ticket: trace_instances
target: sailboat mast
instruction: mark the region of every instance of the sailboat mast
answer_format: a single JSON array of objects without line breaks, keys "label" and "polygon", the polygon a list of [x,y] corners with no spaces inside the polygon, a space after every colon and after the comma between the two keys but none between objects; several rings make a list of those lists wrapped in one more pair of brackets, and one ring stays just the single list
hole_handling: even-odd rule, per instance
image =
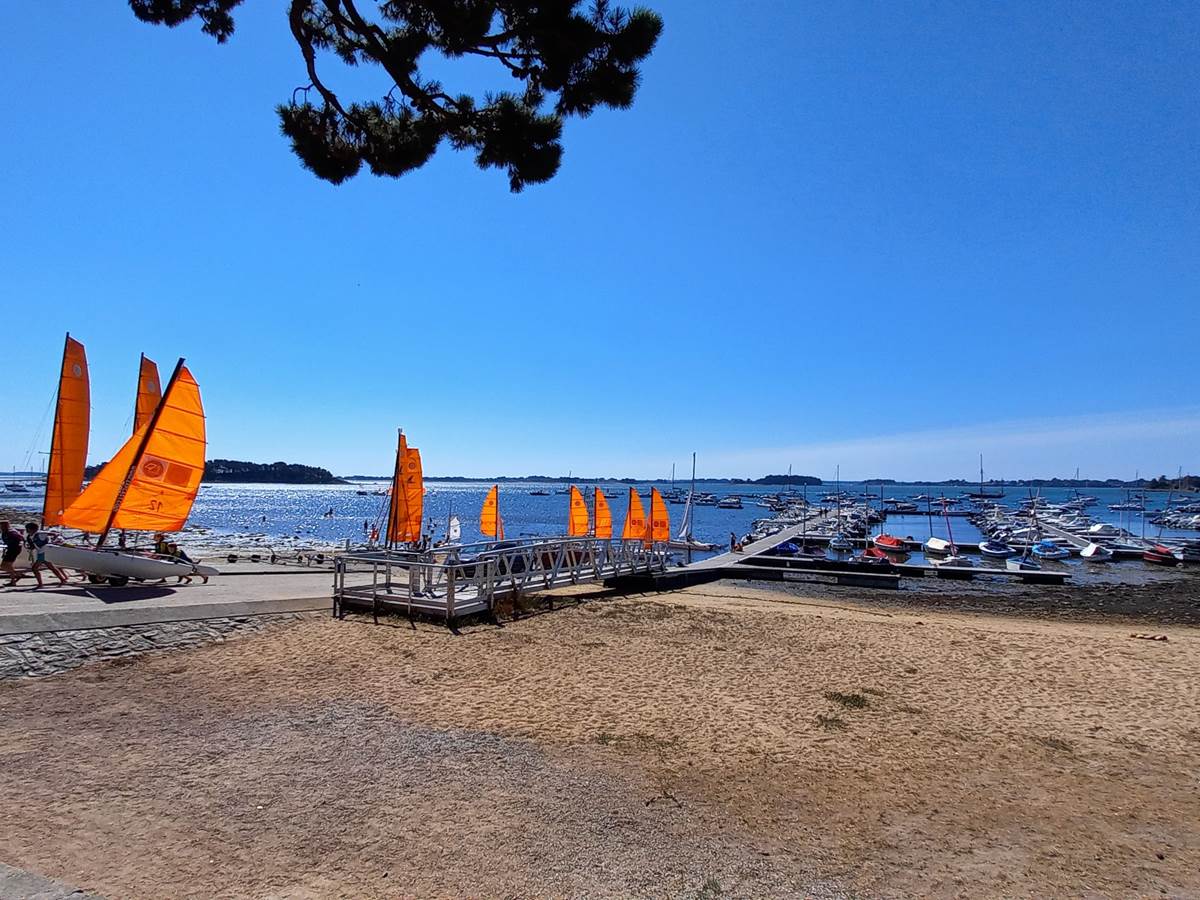
[{"label": "sailboat mast", "polygon": [[951,528],[950,519],[948,512],[948,505],[943,498],[943,514],[945,523],[947,528],[947,532],[950,545],[950,553],[957,556],[957,548],[954,542]]},{"label": "sailboat mast", "polygon": [[392,486],[389,497],[385,544],[385,549],[389,551],[395,546],[392,538],[393,530],[393,524],[396,520],[396,506],[398,494],[402,488],[401,481],[402,465],[401,452],[403,437],[403,432],[401,427],[398,431],[397,445]]},{"label": "sailboat mast", "polygon": [[692,518],[694,515],[694,501],[696,473],[696,453],[693,451],[691,484],[689,500],[689,513],[687,533],[685,537],[690,542],[692,539]]},{"label": "sailboat mast", "polygon": [[803,482],[802,485],[804,503],[802,511],[802,549],[808,550],[806,541],[807,533],[807,522],[810,512],[807,499],[807,482]]},{"label": "sailboat mast", "polygon": [[837,504],[837,525],[840,532],[841,527],[841,501],[840,478],[840,464],[835,467],[836,502]]},{"label": "sailboat mast", "polygon": [[160,401],[139,443],[138,448],[126,472],[119,490],[96,544],[96,549],[100,549],[104,544],[133,477],[136,472],[151,437],[166,406],[166,402],[184,366],[184,359],[180,357]]}]

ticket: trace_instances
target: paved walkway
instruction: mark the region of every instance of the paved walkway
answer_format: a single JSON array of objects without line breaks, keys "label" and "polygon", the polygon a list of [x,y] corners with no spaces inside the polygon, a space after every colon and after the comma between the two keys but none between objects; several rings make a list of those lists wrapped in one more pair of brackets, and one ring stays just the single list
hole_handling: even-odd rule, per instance
[{"label": "paved walkway", "polygon": [[35,589],[28,578],[17,587],[0,587],[0,635],[112,627],[200,619],[273,614],[327,609],[331,608],[332,574],[329,570],[242,568],[230,566],[228,574],[212,577],[206,586],[197,579],[190,584],[134,585],[119,588],[86,584],[74,580],[60,588],[52,576],[46,577],[47,588]]},{"label": "paved walkway", "polygon": [[45,877],[0,863],[0,900],[103,900],[99,895],[84,891]]}]

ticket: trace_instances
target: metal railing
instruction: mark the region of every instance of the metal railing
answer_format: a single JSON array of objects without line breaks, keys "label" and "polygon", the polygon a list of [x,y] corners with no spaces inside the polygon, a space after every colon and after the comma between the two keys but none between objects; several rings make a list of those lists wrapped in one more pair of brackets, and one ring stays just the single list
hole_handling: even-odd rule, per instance
[{"label": "metal railing", "polygon": [[665,545],[644,546],[642,542],[588,538],[557,538],[474,543],[420,551],[363,551],[339,555],[334,560],[333,615],[341,617],[347,606],[370,606],[376,619],[383,609],[444,616],[448,621],[460,616],[493,611],[497,599],[510,599],[571,584],[593,583],[624,575],[647,574],[666,571],[668,552]]}]

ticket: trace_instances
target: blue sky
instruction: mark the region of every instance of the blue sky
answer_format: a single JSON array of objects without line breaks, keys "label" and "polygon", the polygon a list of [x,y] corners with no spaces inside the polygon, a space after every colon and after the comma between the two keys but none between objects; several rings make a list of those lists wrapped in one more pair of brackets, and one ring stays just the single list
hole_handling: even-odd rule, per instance
[{"label": "blue sky", "polygon": [[[45,1],[11,10],[0,68],[6,83],[0,165],[6,227],[0,247],[0,296],[6,315],[2,357],[10,374],[0,427],[0,469],[46,446],[45,419],[65,329],[87,344],[93,377],[92,459],[106,459],[127,433],[138,352],[169,365],[185,355],[206,396],[211,456],[306,462],[344,473],[387,471],[396,425],[405,426],[431,473],[663,475],[698,450],[703,475],[757,475],[787,468],[827,476],[971,477],[980,451],[997,477],[1083,473],[1122,477],[1200,467],[1200,382],[1195,361],[1200,309],[1200,5],[1171,3],[738,3],[654,0],[667,25],[633,109],[568,122],[564,166],[554,181],[512,196],[503,177],[444,147],[427,167],[398,181],[363,176],[336,188],[303,171],[279,135],[273,107],[304,80],[279,2],[245,4],[234,39],[219,47],[192,25],[171,31],[138,23],[122,2]],[[380,82],[361,70],[328,78],[373,96]],[[451,87],[486,85],[485,73],[442,68]]]}]

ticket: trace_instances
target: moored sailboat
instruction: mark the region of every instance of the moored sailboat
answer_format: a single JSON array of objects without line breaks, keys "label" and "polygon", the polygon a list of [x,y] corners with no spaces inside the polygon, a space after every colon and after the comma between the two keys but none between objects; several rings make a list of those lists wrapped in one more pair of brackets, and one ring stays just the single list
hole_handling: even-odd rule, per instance
[{"label": "moored sailboat", "polygon": [[668,541],[668,545],[671,549],[700,552],[708,552],[716,549],[716,545],[695,540],[693,533],[693,522],[695,493],[695,466],[696,458],[693,452],[693,466],[691,487],[687,495],[682,519],[679,530],[675,538]]}]

